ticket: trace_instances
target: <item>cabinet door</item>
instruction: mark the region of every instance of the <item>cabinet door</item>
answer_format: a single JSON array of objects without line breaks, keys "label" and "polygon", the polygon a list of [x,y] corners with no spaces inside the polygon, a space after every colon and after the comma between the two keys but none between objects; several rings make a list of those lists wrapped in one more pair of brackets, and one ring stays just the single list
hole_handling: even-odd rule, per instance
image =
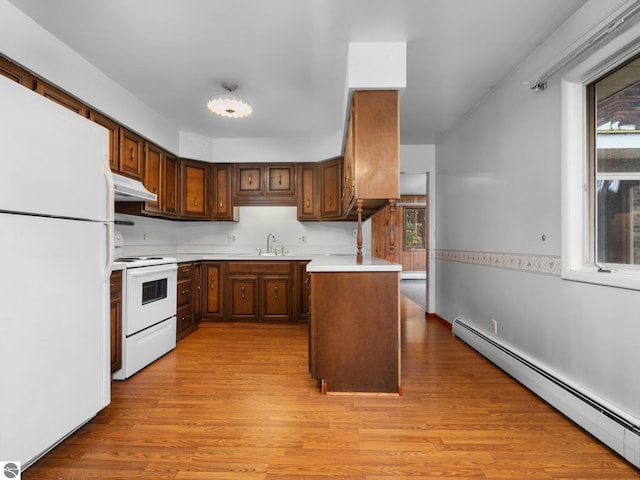
[{"label": "cabinet door", "polygon": [[146,141],[144,150],[145,156],[144,179],[143,185],[151,192],[157,195],[156,201],[149,201],[145,202],[145,211],[152,213],[163,213],[162,205],[163,199],[163,167],[164,155],[162,150],[158,147]]},{"label": "cabinet door", "polygon": [[294,281],[294,297],[295,301],[294,306],[294,315],[301,321],[307,321],[309,317],[310,307],[310,274],[306,271],[306,267],[309,262],[307,261],[296,261],[296,275]]},{"label": "cabinet door", "polygon": [[318,202],[316,197],[317,193],[316,182],[317,177],[316,172],[316,167],[313,165],[303,165],[305,164],[299,166],[299,173],[298,177],[300,182],[299,188],[298,205],[298,220],[318,220]]},{"label": "cabinet door", "polygon": [[207,199],[209,163],[182,159],[180,162],[181,204],[180,215],[185,218],[204,219],[208,219],[209,214],[209,210],[207,206]]},{"label": "cabinet door", "polygon": [[35,77],[24,69],[1,56],[0,57],[0,74],[32,90],[34,89],[35,83]]},{"label": "cabinet door", "polygon": [[236,196],[257,196],[264,195],[265,191],[264,172],[264,166],[235,164],[236,188]]},{"label": "cabinet door", "polygon": [[264,276],[261,283],[262,289],[262,301],[263,309],[262,319],[268,321],[291,321],[291,300],[290,296],[291,288],[291,276]]},{"label": "cabinet door", "polygon": [[346,134],[342,176],[343,176],[341,201],[342,211],[346,215],[352,206],[354,200],[355,188],[355,178],[354,173],[355,169],[354,134],[355,134],[353,126],[354,122],[354,117],[353,106],[351,109],[347,126],[347,134]]},{"label": "cabinet door", "polygon": [[172,217],[178,216],[178,163],[177,158],[165,152],[164,156],[163,169],[163,195],[164,199],[163,204],[163,212],[165,216]]},{"label": "cabinet door", "polygon": [[119,131],[120,127],[118,123],[106,116],[92,110],[89,114],[89,118],[96,123],[107,129],[109,133],[109,158],[110,168],[112,172],[118,172],[119,168],[119,152],[120,154],[119,146],[120,136]]},{"label": "cabinet door", "polygon": [[200,262],[195,263],[193,268],[192,287],[193,291],[192,302],[192,308],[194,320],[197,324],[200,322],[202,315],[202,283],[201,272],[202,270]]},{"label": "cabinet door", "polygon": [[218,220],[233,220],[233,208],[231,196],[231,165],[214,165],[214,176],[216,189],[215,194],[215,201],[214,218]]},{"label": "cabinet door", "polygon": [[267,195],[290,196],[295,195],[295,169],[293,165],[276,165],[267,167]]},{"label": "cabinet door", "polygon": [[340,160],[336,159],[328,162],[324,162],[322,166],[322,193],[323,197],[321,205],[322,209],[321,214],[322,218],[336,218],[340,216],[341,209],[340,200]]},{"label": "cabinet door", "polygon": [[84,117],[88,117],[89,109],[85,104],[63,91],[41,80],[36,80],[36,91],[49,100],[53,101],[66,108]]},{"label": "cabinet door", "polygon": [[205,291],[203,294],[204,308],[204,315],[205,319],[222,319],[224,316],[223,300],[224,296],[223,281],[223,265],[220,263],[204,262],[203,280]]},{"label": "cabinet door", "polygon": [[257,288],[258,276],[244,276],[230,275],[228,279],[229,305],[229,318],[232,320],[258,320],[258,315]]},{"label": "cabinet door", "polygon": [[143,181],[144,146],[144,140],[139,136],[123,127],[120,127],[120,148],[119,169],[120,173],[132,178]]},{"label": "cabinet door", "polygon": [[122,368],[122,279],[122,271],[116,271],[111,274],[110,282],[111,288],[110,317],[110,339],[111,351],[110,355],[111,361],[111,371],[112,373]]}]

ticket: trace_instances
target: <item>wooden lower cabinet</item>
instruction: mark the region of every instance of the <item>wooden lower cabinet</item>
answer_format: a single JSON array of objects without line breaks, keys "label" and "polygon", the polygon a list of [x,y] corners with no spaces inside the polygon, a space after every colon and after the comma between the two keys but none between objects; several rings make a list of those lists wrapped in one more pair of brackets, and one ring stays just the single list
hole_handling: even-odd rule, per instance
[{"label": "wooden lower cabinet", "polygon": [[311,310],[309,355],[311,376],[321,381],[323,392],[331,391],[336,392],[401,393],[400,372],[400,337],[399,272],[311,272]]},{"label": "wooden lower cabinet", "polygon": [[[194,269],[201,268],[201,273],[196,273],[193,281],[195,286],[196,279],[201,279],[201,321],[289,322],[308,321],[310,307],[309,292],[309,279],[306,269],[307,261],[283,260],[273,260],[247,261],[204,261],[194,263]],[[194,317],[197,317],[196,308],[197,302],[193,301]]]},{"label": "wooden lower cabinet", "polygon": [[224,271],[224,263],[220,262],[206,261],[202,263],[202,301],[203,309],[202,316],[204,321],[213,320],[224,320],[224,283],[223,279]]},{"label": "wooden lower cabinet", "polygon": [[194,314],[194,304],[193,300],[194,294],[194,265],[192,262],[178,263],[177,288],[177,319],[176,336],[178,341],[188,335],[197,329],[198,323]]},{"label": "wooden lower cabinet", "polygon": [[261,320],[268,321],[290,321],[292,318],[291,311],[291,275],[281,275],[277,276],[264,276],[260,279],[261,303],[262,310],[261,315]]},{"label": "wooden lower cabinet", "polygon": [[228,320],[271,321],[291,321],[291,299],[292,261],[248,261],[228,262],[227,266],[228,280],[227,278]]},{"label": "wooden lower cabinet", "polygon": [[308,321],[310,313],[310,296],[311,292],[310,287],[310,276],[306,269],[306,267],[309,261],[296,261],[294,269],[295,276],[294,277],[294,314],[297,318],[298,321]]},{"label": "wooden lower cabinet", "polygon": [[229,320],[242,320],[259,321],[258,294],[257,288],[258,280],[258,275],[229,275],[227,280],[228,302],[228,314]]},{"label": "wooden lower cabinet", "polygon": [[122,368],[122,278],[122,271],[115,271],[111,273],[110,282],[110,343],[111,373],[112,373]]}]

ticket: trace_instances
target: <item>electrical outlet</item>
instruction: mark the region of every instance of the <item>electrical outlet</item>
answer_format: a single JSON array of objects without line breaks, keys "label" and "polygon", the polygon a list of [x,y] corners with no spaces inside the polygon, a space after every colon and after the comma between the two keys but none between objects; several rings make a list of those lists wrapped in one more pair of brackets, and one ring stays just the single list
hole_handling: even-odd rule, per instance
[{"label": "electrical outlet", "polygon": [[498,331],[498,324],[497,320],[493,319],[491,319],[491,323],[493,334],[497,335]]},{"label": "electrical outlet", "polygon": [[147,238],[147,233],[145,232],[143,232],[143,240],[146,240]]},{"label": "electrical outlet", "polygon": [[358,237],[357,236],[358,231],[357,228],[354,228],[352,231],[352,237],[354,238]]},{"label": "electrical outlet", "polygon": [[229,234],[228,237],[228,242],[231,243],[236,243],[237,241],[237,236],[234,234]]},{"label": "electrical outlet", "polygon": [[306,243],[307,241],[307,237],[304,235],[300,235],[299,238],[299,242],[302,243]]}]

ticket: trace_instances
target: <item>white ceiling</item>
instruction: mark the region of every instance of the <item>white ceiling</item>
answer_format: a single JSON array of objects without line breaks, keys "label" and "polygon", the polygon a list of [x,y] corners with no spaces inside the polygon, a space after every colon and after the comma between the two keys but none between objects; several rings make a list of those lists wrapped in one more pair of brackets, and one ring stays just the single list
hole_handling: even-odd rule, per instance
[{"label": "white ceiling", "polygon": [[[281,137],[324,138],[343,128],[348,42],[407,42],[407,87],[401,98],[401,144],[433,144],[443,137],[499,82],[569,16],[583,4],[582,0],[173,0],[9,0],[110,77],[182,130],[214,138],[251,137]],[[245,119],[226,119],[210,114],[205,105],[210,96],[223,90],[221,83],[227,81],[239,84],[237,93],[252,102],[255,114]]]}]

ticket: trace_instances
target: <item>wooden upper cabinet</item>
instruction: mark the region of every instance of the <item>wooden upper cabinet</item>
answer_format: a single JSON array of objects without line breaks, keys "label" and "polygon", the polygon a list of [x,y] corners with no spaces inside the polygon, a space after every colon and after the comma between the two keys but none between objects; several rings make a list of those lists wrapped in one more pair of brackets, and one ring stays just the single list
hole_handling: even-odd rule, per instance
[{"label": "wooden upper cabinet", "polygon": [[120,128],[119,124],[110,118],[98,112],[91,110],[89,114],[89,118],[96,123],[107,129],[109,133],[109,162],[111,171],[115,172],[119,172],[119,156]]},{"label": "wooden upper cabinet", "polygon": [[119,171],[126,176],[142,181],[143,177],[144,151],[144,146],[145,142],[143,138],[123,127],[120,127],[120,146]]},{"label": "wooden upper cabinet", "polygon": [[[345,192],[345,201],[348,207],[344,214],[348,214],[353,205],[353,199],[364,199],[364,207],[377,209],[390,199],[399,199],[399,101],[398,92],[394,90],[354,91],[352,109],[347,130],[347,139],[345,151],[345,184],[347,188]],[[346,180],[348,175],[352,177],[351,181]],[[352,194],[348,189],[353,189]]]},{"label": "wooden upper cabinet", "polygon": [[322,182],[322,188],[321,215],[323,219],[336,218],[340,217],[341,211],[341,166],[342,158],[326,161],[321,163],[320,167],[322,174],[321,178]]},{"label": "wooden upper cabinet", "polygon": [[209,219],[209,213],[210,209],[208,205],[211,196],[208,191],[209,187],[209,169],[211,164],[194,160],[180,159],[180,179],[181,203],[180,216],[185,218],[200,219]]},{"label": "wooden upper cabinet", "polygon": [[236,198],[246,198],[260,196],[264,196],[265,192],[265,179],[264,181],[265,172],[264,165],[235,164],[235,169],[234,169],[236,185],[235,192]]},{"label": "wooden upper cabinet", "polygon": [[215,185],[215,201],[213,218],[217,220],[234,220],[234,208],[232,202],[232,169],[230,164],[215,164],[213,167],[213,173]]},{"label": "wooden upper cabinet", "polygon": [[234,164],[235,185],[233,201],[235,205],[296,205],[297,201],[296,168],[294,164]]},{"label": "wooden upper cabinet", "polygon": [[42,95],[46,98],[57,103],[62,106],[86,118],[89,116],[89,107],[79,100],[73,97],[67,93],[39,79],[37,79],[35,83],[36,87],[36,92]]},{"label": "wooden upper cabinet", "polygon": [[288,198],[295,198],[296,190],[296,184],[295,165],[275,165],[266,165],[266,192],[267,196],[277,196],[285,200]]},{"label": "wooden upper cabinet", "polygon": [[318,189],[318,177],[316,164],[300,164],[298,167],[298,175],[299,187],[297,216],[299,221],[319,220]]},{"label": "wooden upper cabinet", "polygon": [[353,130],[354,116],[353,105],[351,109],[347,126],[347,131],[345,141],[345,147],[343,159],[342,176],[343,176],[342,185],[341,203],[343,212],[348,212],[353,203],[355,196],[355,185],[354,172],[355,168],[354,161],[354,134]]},{"label": "wooden upper cabinet", "polygon": [[163,191],[164,199],[162,209],[165,216],[170,217],[174,217],[178,215],[179,188],[178,177],[178,161],[176,157],[170,154],[165,152],[163,166]]},{"label": "wooden upper cabinet", "polygon": [[145,201],[145,211],[152,213],[163,213],[164,193],[163,189],[164,159],[164,151],[157,146],[145,141],[144,150],[145,157],[144,176],[143,184],[149,191],[157,196],[156,201]]},{"label": "wooden upper cabinet", "polygon": [[35,83],[35,77],[31,73],[19,66],[13,63],[0,55],[0,74],[32,90],[34,89]]}]

